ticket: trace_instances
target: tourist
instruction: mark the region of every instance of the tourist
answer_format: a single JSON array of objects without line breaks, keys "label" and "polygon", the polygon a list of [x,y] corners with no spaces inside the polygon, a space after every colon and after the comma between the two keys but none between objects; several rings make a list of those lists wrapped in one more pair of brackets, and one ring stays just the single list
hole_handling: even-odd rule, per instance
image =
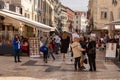
[{"label": "tourist", "polygon": [[58,34],[56,34],[55,37],[55,42],[56,46],[55,44],[56,48],[55,47],[56,50],[56,54],[58,54],[60,46],[60,42],[61,40]]},{"label": "tourist", "polygon": [[96,44],[95,37],[91,37],[88,43],[88,49],[87,47],[88,51],[87,55],[88,53],[89,64],[90,68],[89,71],[96,71],[96,61],[95,63],[96,55]]},{"label": "tourist", "polygon": [[[82,54],[83,53],[81,52],[86,50],[82,48],[79,42],[79,38],[75,37],[73,43],[71,45],[73,53],[73,56],[75,60],[74,59],[74,63],[75,71],[80,70],[81,70],[80,65],[80,59]],[[78,70],[77,68],[78,65]]]},{"label": "tourist", "polygon": [[18,34],[17,36],[16,34],[13,41],[14,54],[14,60],[17,64],[17,62],[21,62],[20,58],[20,54],[21,44],[19,38]]},{"label": "tourist", "polygon": [[70,38],[67,33],[68,32],[63,32],[61,39],[61,52],[63,55],[63,60],[64,62],[66,57],[65,56],[65,53],[66,55],[69,47],[70,39]]}]

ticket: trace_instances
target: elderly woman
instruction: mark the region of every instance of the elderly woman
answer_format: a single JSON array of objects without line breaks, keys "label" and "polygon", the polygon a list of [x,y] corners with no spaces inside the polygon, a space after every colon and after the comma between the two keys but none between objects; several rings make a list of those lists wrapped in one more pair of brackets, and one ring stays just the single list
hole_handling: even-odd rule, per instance
[{"label": "elderly woman", "polygon": [[75,68],[75,71],[77,71],[77,67],[78,65],[78,70],[80,70],[80,59],[82,54],[83,53],[81,52],[86,50],[82,48],[79,42],[79,38],[75,37],[73,43],[71,45],[73,53],[73,56],[75,60],[74,64]]},{"label": "elderly woman", "polygon": [[88,53],[89,65],[90,67],[89,71],[96,71],[96,61],[95,63],[96,55],[96,44],[95,37],[91,37],[89,42],[88,43]]}]

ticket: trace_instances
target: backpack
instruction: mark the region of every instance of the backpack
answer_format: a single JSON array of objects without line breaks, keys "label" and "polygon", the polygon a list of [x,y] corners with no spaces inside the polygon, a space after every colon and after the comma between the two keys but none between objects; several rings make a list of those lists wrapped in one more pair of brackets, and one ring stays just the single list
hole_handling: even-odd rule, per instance
[{"label": "backpack", "polygon": [[40,51],[43,52],[49,51],[48,50],[48,48],[47,47],[43,45],[43,46],[40,47]]}]

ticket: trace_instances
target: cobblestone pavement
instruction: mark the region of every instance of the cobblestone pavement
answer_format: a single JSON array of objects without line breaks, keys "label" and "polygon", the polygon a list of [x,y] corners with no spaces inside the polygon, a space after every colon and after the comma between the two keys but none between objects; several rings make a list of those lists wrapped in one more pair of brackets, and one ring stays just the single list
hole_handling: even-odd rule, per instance
[{"label": "cobblestone pavement", "polygon": [[56,60],[54,62],[50,57],[48,63],[44,63],[42,59],[43,58],[36,58],[22,57],[22,62],[20,63],[14,63],[13,58],[12,56],[0,56],[0,80],[120,80],[120,69],[111,61],[106,61],[105,63],[104,55],[105,53],[97,50],[97,56],[96,60],[97,66],[97,71],[95,72],[89,72],[89,65],[87,64],[85,65],[86,69],[82,71],[79,71],[75,72],[74,70],[74,66],[72,61],[71,63],[71,59],[70,55],[67,55],[66,61],[64,63],[62,60],[61,54],[57,55],[54,56],[56,56]]}]

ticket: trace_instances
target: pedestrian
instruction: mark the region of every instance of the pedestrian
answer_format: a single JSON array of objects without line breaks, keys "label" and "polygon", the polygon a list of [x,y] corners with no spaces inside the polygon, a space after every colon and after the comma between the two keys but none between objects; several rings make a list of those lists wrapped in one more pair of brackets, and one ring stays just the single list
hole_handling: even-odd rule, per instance
[{"label": "pedestrian", "polygon": [[89,71],[96,71],[96,60],[95,62],[96,56],[96,44],[95,37],[91,37],[88,43],[88,49],[87,47],[88,50],[87,55],[88,53],[89,64],[90,68]]},{"label": "pedestrian", "polygon": [[[75,60],[74,59],[74,63],[75,71],[80,70],[81,70],[80,65],[80,59],[82,54],[83,53],[81,52],[86,50],[82,48],[79,42],[79,38],[77,37],[75,37],[73,43],[71,45],[73,53],[73,56]],[[77,68],[78,66],[78,70]]]},{"label": "pedestrian", "polygon": [[58,34],[56,34],[55,37],[55,45],[56,49],[55,47],[56,51],[56,54],[58,54],[60,46],[60,42],[61,40]]},{"label": "pedestrian", "polygon": [[[80,62],[81,66],[81,69],[85,69],[84,62],[84,61],[86,58],[86,51],[82,51],[82,54]],[[80,36],[80,44],[82,48],[86,50],[87,49],[86,46],[87,44],[85,38],[82,36]]]},{"label": "pedestrian", "polygon": [[14,60],[17,64],[17,62],[21,62],[20,57],[20,53],[21,45],[20,40],[18,35],[15,35],[13,42],[14,54]]},{"label": "pedestrian", "polygon": [[42,39],[41,40],[42,45],[40,49],[41,52],[43,52],[43,60],[46,64],[47,63],[48,53],[48,42],[49,44],[48,40],[49,42],[47,35],[48,34],[44,34]]},{"label": "pedestrian", "polygon": [[49,53],[53,59],[54,61],[55,59],[55,58],[53,54],[55,45],[54,42],[55,41],[51,38],[50,37],[49,48]]},{"label": "pedestrian", "polygon": [[75,32],[72,33],[72,40],[73,42],[75,37],[79,38],[80,37],[78,33],[78,30],[76,28]]},{"label": "pedestrian", "polygon": [[[78,29],[77,29],[72,33],[71,38],[71,43],[70,46],[73,42],[75,37],[79,38],[80,37],[78,33]],[[73,57],[73,52],[71,47],[71,57]],[[72,58],[71,61],[73,61]]]},{"label": "pedestrian", "polygon": [[46,64],[47,63],[48,53],[48,47],[47,47],[44,45],[40,47],[40,51],[43,52],[43,60]]},{"label": "pedestrian", "polygon": [[69,46],[70,41],[70,37],[68,36],[67,32],[63,32],[61,39],[61,52],[63,55],[63,60],[64,62],[66,57],[65,56],[67,53]]}]

